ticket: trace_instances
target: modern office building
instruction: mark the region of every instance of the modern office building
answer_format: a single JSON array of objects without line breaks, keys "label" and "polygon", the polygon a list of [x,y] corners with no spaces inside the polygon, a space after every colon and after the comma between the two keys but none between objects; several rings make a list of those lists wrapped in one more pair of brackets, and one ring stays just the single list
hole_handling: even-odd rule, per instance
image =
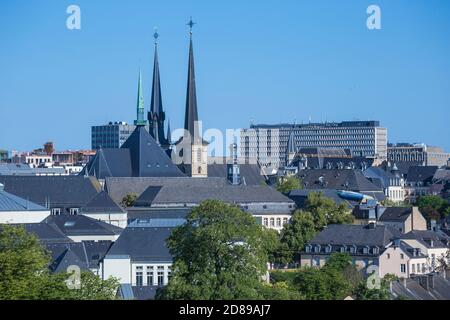
[{"label": "modern office building", "polygon": [[240,146],[241,156],[247,158],[256,158],[263,166],[277,168],[286,165],[289,137],[292,131],[296,150],[303,148],[316,148],[349,149],[354,157],[373,157],[382,160],[387,159],[387,129],[380,126],[380,121],[347,121],[338,123],[319,123],[299,124],[251,125],[249,129],[241,129]]},{"label": "modern office building", "polygon": [[106,125],[96,126],[92,126],[91,131],[91,141],[92,149],[96,150],[100,148],[120,148],[122,145],[128,138],[137,126],[129,124],[125,122],[111,122]]},{"label": "modern office building", "polygon": [[432,166],[436,166],[440,167],[446,165],[448,160],[450,157],[450,153],[445,152],[442,148],[430,146],[423,144],[398,143],[396,144],[388,144],[387,152],[389,161],[397,163],[410,163],[413,165]]}]

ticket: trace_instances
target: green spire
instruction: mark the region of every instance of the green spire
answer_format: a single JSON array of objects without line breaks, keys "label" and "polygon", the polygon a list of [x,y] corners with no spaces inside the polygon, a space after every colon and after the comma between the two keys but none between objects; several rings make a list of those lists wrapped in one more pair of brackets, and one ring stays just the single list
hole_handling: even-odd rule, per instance
[{"label": "green spire", "polygon": [[137,126],[144,126],[148,123],[147,122],[144,117],[144,101],[142,93],[142,80],[141,69],[139,69],[138,88],[137,107],[137,119],[133,123]]}]

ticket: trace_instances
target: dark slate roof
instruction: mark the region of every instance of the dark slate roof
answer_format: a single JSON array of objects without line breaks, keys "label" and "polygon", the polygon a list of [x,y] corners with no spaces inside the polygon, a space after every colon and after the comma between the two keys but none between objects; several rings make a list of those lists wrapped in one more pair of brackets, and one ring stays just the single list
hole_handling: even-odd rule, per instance
[{"label": "dark slate roof", "polygon": [[153,300],[155,297],[158,288],[161,288],[158,286],[132,286],[133,295],[135,300]]},{"label": "dark slate roof", "polygon": [[[240,164],[240,171],[241,181],[247,185],[260,185],[265,183],[265,176],[264,176],[260,166],[257,164]],[[212,164],[208,164],[208,177],[218,177],[227,178],[227,164],[218,164],[214,163]]]},{"label": "dark slate roof", "polygon": [[131,177],[127,178],[121,177],[111,177],[105,179],[105,189],[113,200],[118,203],[122,202],[123,197],[128,194],[133,193],[137,194],[139,197],[149,186],[178,186],[180,187],[194,189],[201,186],[212,187],[219,187],[228,185],[226,178],[202,178],[180,177]]},{"label": "dark slate roof", "polygon": [[210,187],[200,186],[193,188],[188,188],[176,186],[164,186],[156,193],[154,187],[149,187],[137,200],[135,206],[148,206],[152,204],[190,203],[197,204],[205,200],[215,199],[230,203],[250,203],[254,202],[267,203],[293,203],[292,200],[275,190],[267,186],[240,186],[227,185],[220,187]]},{"label": "dark slate roof", "polygon": [[125,211],[115,202],[111,198],[106,191],[102,191],[93,197],[81,210],[82,213],[105,213],[103,212],[125,213]]},{"label": "dark slate roof", "polygon": [[132,207],[128,209],[128,214],[127,214],[129,222],[139,219],[140,220],[145,220],[158,218],[173,219],[185,218],[189,212],[190,212],[191,208],[148,208]]},{"label": "dark slate roof", "polygon": [[[70,259],[74,260],[74,256],[76,257],[77,265],[84,269],[91,268],[98,268],[99,262],[106,254],[113,242],[109,241],[100,241],[96,242],[92,241],[85,241],[81,242],[65,242],[49,243],[45,244],[45,248],[52,256],[52,261],[51,269],[54,270],[61,269],[60,263],[64,260],[61,259],[67,256],[66,259]],[[67,252],[72,252],[68,257]]]},{"label": "dark slate roof", "polygon": [[56,273],[67,272],[69,267],[72,266],[77,266],[82,270],[87,270],[89,269],[87,264],[85,260],[80,259],[70,248],[70,246],[67,248],[52,262],[49,267],[52,272]]},{"label": "dark slate roof", "polygon": [[126,255],[130,256],[132,261],[144,261],[167,262],[172,261],[172,257],[166,245],[166,240],[172,232],[174,228],[166,227],[151,227],[142,226],[138,227],[126,227],[124,230],[107,254],[107,256]]},{"label": "dark slate roof", "polygon": [[408,171],[407,176],[407,178],[406,178],[408,182],[424,182],[422,183],[431,182],[433,178],[433,177],[438,169],[438,167],[436,166],[411,166]]},{"label": "dark slate roof", "polygon": [[102,221],[93,219],[89,217],[82,215],[52,215],[46,218],[45,222],[51,225],[55,225],[61,232],[68,236],[87,235],[119,235],[123,229],[113,225],[111,225]]},{"label": "dark slate roof", "polygon": [[40,205],[45,206],[49,203],[50,207],[69,208],[81,208],[87,203],[101,190],[101,186],[95,178],[89,178],[81,176],[0,176],[0,183],[4,184],[6,191],[22,198],[27,199]]},{"label": "dark slate roof", "polygon": [[132,172],[132,176],[141,177],[179,177],[183,175],[165,152],[150,135],[144,126],[138,126],[122,146],[121,149],[130,149]]},{"label": "dark slate roof", "polygon": [[182,172],[172,162],[165,152],[148,132],[144,126],[137,126],[133,132],[121,147],[120,149],[100,149],[95,156],[86,166],[79,175],[94,175],[101,180],[107,177],[179,177],[184,176]]},{"label": "dark slate roof", "polygon": [[431,274],[427,275],[421,275],[415,276],[409,279],[400,280],[392,282],[392,293],[396,298],[400,297],[413,300],[450,300],[450,282],[441,275],[437,274]]},{"label": "dark slate roof", "polygon": [[73,242],[67,236],[58,229],[51,225],[41,222],[43,223],[38,223],[16,224],[12,224],[15,226],[23,226],[27,232],[35,235],[42,243],[65,242]]},{"label": "dark slate roof", "polygon": [[296,189],[298,190],[293,190],[289,193],[288,197],[293,200],[296,204],[297,208],[305,208],[306,204],[309,194],[314,192],[323,194],[323,196],[332,199],[337,205],[344,203],[350,210],[360,203],[356,201],[352,201],[339,197],[338,190],[332,189]]},{"label": "dark slate roof", "polygon": [[369,168],[364,171],[363,170],[363,175],[367,178],[371,180],[374,184],[384,189],[386,189],[390,184],[390,180],[395,178],[394,174],[390,173],[392,172],[387,171],[380,167],[369,167]]},{"label": "dark slate roof", "polygon": [[351,225],[343,224],[341,225],[329,225],[309,242],[311,244],[316,244],[325,245],[329,244],[334,245],[340,245],[373,246],[384,247],[400,235],[397,230],[388,226],[377,225],[374,229],[369,226],[359,225]]},{"label": "dark slate roof", "polygon": [[343,170],[335,169],[330,170],[324,169],[313,170],[302,170],[297,174],[302,180],[303,184],[306,189],[328,189],[347,190],[361,192],[367,191],[378,192],[382,192],[381,188],[376,186],[366,178],[364,176],[360,170],[341,169]]},{"label": "dark slate roof", "polygon": [[5,211],[9,211],[7,212],[14,211],[49,211],[49,209],[27,200],[19,197],[7,192],[0,190],[0,212]]},{"label": "dark slate roof", "polygon": [[[349,157],[351,158],[345,157],[327,157],[307,156],[307,167],[313,169],[329,169],[327,170],[339,169],[340,164],[344,168],[348,168],[361,169],[370,166],[374,161],[373,159],[364,157]],[[296,158],[292,163],[293,166],[298,166],[301,158]]]},{"label": "dark slate roof", "polygon": [[427,230],[413,230],[401,236],[402,239],[414,239],[420,241],[424,245],[429,248],[437,247],[438,248],[446,247],[450,247],[450,237],[442,232]]},{"label": "dark slate roof", "polygon": [[394,222],[404,222],[412,213],[412,208],[408,207],[389,207],[384,209],[384,211],[380,217],[379,216],[379,221]]}]

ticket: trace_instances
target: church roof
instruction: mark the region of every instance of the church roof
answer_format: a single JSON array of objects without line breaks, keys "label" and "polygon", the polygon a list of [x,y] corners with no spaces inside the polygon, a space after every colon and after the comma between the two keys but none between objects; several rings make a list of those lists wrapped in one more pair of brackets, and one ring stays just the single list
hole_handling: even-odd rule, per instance
[{"label": "church roof", "polygon": [[179,177],[184,175],[172,162],[165,152],[143,126],[137,126],[136,128],[120,149],[99,149],[96,155],[87,165],[79,175],[86,175],[86,169],[88,175],[94,175],[101,180],[107,177]]}]

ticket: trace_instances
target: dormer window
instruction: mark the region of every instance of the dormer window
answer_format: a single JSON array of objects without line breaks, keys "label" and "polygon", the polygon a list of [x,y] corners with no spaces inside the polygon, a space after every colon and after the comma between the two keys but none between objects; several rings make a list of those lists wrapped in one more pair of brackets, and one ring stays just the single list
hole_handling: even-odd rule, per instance
[{"label": "dormer window", "polygon": [[52,208],[51,210],[51,214],[54,215],[60,215],[61,213],[61,209],[59,208]]},{"label": "dormer window", "polygon": [[374,247],[372,250],[373,254],[375,255],[379,254],[379,248],[378,247]]},{"label": "dormer window", "polygon": [[331,253],[332,247],[331,245],[327,245],[325,248],[325,252],[327,253]]},{"label": "dormer window", "polygon": [[316,245],[315,248],[315,252],[318,253],[320,252],[321,248],[321,246],[320,245]]},{"label": "dormer window", "polygon": [[306,245],[305,247],[305,251],[308,253],[312,252],[311,251],[311,246],[310,245]]},{"label": "dormer window", "polygon": [[342,253],[345,253],[346,251],[346,246],[342,246],[340,249],[341,254]]},{"label": "dormer window", "polygon": [[354,254],[355,252],[356,254],[356,248],[353,244],[351,247],[350,245],[350,253]]},{"label": "dormer window", "polygon": [[363,253],[366,254],[370,253],[369,252],[369,247],[367,246],[366,245],[363,249]]}]

